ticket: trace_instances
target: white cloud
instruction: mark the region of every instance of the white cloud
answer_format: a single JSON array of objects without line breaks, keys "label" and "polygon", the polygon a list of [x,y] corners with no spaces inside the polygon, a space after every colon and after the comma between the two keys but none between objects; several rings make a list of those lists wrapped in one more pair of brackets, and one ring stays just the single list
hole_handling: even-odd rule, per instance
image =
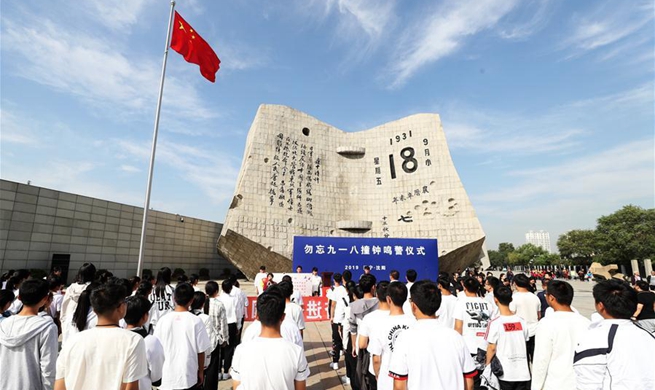
[{"label": "white cloud", "polygon": [[21,144],[25,145],[36,146],[40,143],[38,136],[34,133],[33,128],[34,124],[19,118],[12,112],[8,111],[5,107],[0,110],[0,144],[5,147],[7,143],[14,144]]},{"label": "white cloud", "polygon": [[[123,48],[110,40],[95,37],[80,31],[67,28],[48,19],[33,18],[27,22],[19,23],[3,19],[3,50],[19,57],[13,60],[14,65],[10,70],[22,77],[77,97],[105,115],[123,121],[132,120],[136,117],[151,122],[157,99],[160,74],[160,61],[134,54],[125,53]],[[196,84],[204,81],[198,73],[196,65],[188,64],[178,72],[182,77],[170,74],[171,62],[169,58],[169,71],[166,77],[164,96],[163,114],[170,118],[165,128],[171,131],[189,134],[202,134],[208,131],[206,122],[220,116],[215,107],[211,107],[202,97]],[[191,80],[186,80],[187,74]]]},{"label": "white cloud", "polygon": [[79,4],[84,8],[88,15],[92,17],[108,27],[115,30],[122,30],[130,27],[138,22],[140,14],[149,6],[154,6],[155,1],[151,0],[133,0],[121,2],[109,2],[101,0],[87,0]]},{"label": "white cloud", "polygon": [[[630,2],[622,2],[606,1],[599,4],[590,14],[576,15],[572,18],[573,27],[561,44],[561,48],[569,51],[568,59],[603,49],[608,51],[600,56],[601,61],[615,57],[620,53],[633,53],[645,50],[652,50],[652,38],[653,4],[651,0],[638,0]],[[645,41],[640,45],[634,45],[635,40]]]},{"label": "white cloud", "polygon": [[129,173],[136,173],[141,172],[141,169],[131,165],[124,164],[120,166],[120,170]]},{"label": "white cloud", "polygon": [[523,40],[544,28],[552,15],[554,9],[552,0],[526,0],[521,2],[520,9],[508,16],[503,26],[499,26],[499,33],[502,38],[512,40]]},{"label": "white cloud", "polygon": [[350,63],[364,59],[366,55],[374,50],[389,36],[396,18],[396,0],[303,0],[296,2],[299,11],[304,17],[316,19],[320,25],[332,17],[336,19],[336,23],[333,29],[336,38],[348,45],[350,49],[343,63]]},{"label": "white cloud", "polygon": [[[231,198],[236,180],[239,172],[240,161],[232,157],[223,155],[209,150],[193,146],[176,143],[160,142],[157,146],[155,164],[164,164],[177,171],[182,179],[200,188],[210,200],[211,199],[216,205]],[[148,161],[150,157],[150,145],[146,143],[140,143],[128,140],[115,140],[113,144],[118,151],[140,161]]]},{"label": "white cloud", "polygon": [[416,27],[407,29],[396,46],[397,47],[391,60],[390,73],[392,79],[391,88],[400,87],[416,72],[421,68],[454,53],[463,43],[466,38],[479,32],[494,27],[500,19],[512,11],[519,2],[515,0],[480,0],[475,2],[475,6],[468,2],[452,0],[448,0],[431,12],[426,12],[423,20],[416,22]]},{"label": "white cloud", "polygon": [[478,108],[454,106],[448,106],[443,110],[442,117],[448,142],[450,148],[480,153],[494,154],[500,152],[517,155],[526,155],[557,152],[570,152],[581,146],[585,136],[594,134],[593,124],[599,112],[612,112],[613,117],[623,117],[648,110],[652,112],[653,98],[653,84],[648,83],[632,89],[612,94],[570,102],[546,110],[536,115],[520,114],[509,112],[495,112]]},{"label": "white cloud", "polygon": [[509,176],[510,182],[485,193],[471,196],[492,246],[501,241],[511,241],[518,244],[523,244],[522,234],[531,229],[544,229],[550,232],[554,248],[558,235],[572,229],[593,228],[597,218],[617,210],[627,204],[639,204],[645,207],[653,208],[655,179],[653,139],[643,139],[619,145],[613,148],[541,168],[513,171]]}]

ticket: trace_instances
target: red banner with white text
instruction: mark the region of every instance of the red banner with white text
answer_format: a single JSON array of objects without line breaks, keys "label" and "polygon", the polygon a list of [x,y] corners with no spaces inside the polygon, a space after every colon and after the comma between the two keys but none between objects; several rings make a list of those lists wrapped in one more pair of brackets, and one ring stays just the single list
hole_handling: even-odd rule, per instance
[{"label": "red banner with white text", "polygon": [[[328,301],[326,297],[310,296],[302,297],[303,301],[303,313],[305,322],[329,321],[328,310]],[[245,321],[254,321],[256,314],[256,306],[257,296],[248,296],[248,305],[245,318]]]}]

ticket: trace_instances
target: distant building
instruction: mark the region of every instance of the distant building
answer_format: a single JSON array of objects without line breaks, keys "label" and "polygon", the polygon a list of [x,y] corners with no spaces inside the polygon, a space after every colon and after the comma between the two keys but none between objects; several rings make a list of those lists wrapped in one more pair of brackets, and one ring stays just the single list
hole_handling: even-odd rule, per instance
[{"label": "distant building", "polygon": [[532,231],[532,230],[525,234],[526,242],[534,245],[540,247],[545,250],[549,253],[551,253],[551,247],[550,236],[548,232],[542,230],[538,231]]}]

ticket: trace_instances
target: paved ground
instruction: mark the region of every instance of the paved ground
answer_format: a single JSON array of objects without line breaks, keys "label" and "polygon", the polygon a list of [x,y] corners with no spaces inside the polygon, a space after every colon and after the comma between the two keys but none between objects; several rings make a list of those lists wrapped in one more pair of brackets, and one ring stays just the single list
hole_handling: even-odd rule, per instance
[{"label": "paved ground", "polygon": [[[340,363],[340,368],[336,371],[329,368],[330,358],[328,354],[331,348],[331,330],[328,322],[308,322],[304,337],[305,343],[305,350],[310,367],[311,375],[307,382],[307,390],[319,390],[350,389],[350,386],[346,386],[342,385],[339,378],[345,375],[345,370],[342,357]],[[588,318],[595,311],[592,290],[594,282],[583,282],[572,280],[568,282],[573,286],[575,293],[573,305],[581,314]],[[249,295],[255,295],[254,285],[249,282],[241,282],[241,288]],[[219,389],[223,390],[231,389],[232,380],[220,382]]]}]

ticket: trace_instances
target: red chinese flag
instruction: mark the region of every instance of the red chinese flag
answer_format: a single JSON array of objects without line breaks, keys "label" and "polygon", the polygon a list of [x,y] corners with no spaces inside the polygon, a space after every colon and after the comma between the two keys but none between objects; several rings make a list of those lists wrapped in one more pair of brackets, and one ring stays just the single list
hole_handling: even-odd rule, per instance
[{"label": "red chinese flag", "polygon": [[199,65],[201,74],[211,82],[215,82],[215,75],[220,67],[220,61],[216,54],[207,42],[175,11],[173,31],[172,35],[171,48],[181,54],[187,62]]}]

